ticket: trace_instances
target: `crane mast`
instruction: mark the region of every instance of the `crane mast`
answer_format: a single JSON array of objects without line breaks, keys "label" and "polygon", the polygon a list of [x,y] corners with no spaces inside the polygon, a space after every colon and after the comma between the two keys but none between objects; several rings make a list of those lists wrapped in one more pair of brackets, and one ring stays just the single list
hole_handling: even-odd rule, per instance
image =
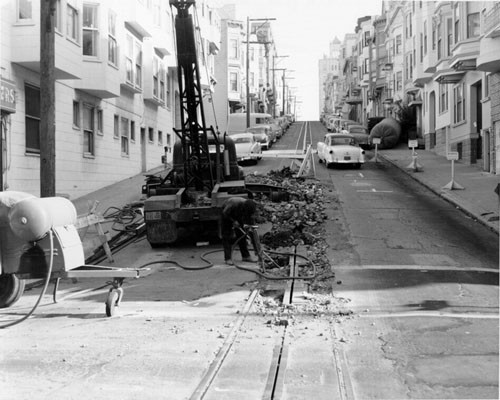
[{"label": "crane mast", "polygon": [[195,4],[195,0],[170,0],[169,4],[177,9],[177,14],[175,18],[175,33],[178,67],[178,81],[180,97],[180,103],[181,129],[174,129],[182,144],[183,160],[183,178],[186,191],[193,187],[199,191],[207,190],[211,191],[214,186],[214,178],[209,151],[208,136],[209,130],[216,142],[217,159],[220,155],[218,137],[212,128],[207,130],[203,105],[203,93],[200,82],[200,77],[197,54],[193,17],[188,10]]}]

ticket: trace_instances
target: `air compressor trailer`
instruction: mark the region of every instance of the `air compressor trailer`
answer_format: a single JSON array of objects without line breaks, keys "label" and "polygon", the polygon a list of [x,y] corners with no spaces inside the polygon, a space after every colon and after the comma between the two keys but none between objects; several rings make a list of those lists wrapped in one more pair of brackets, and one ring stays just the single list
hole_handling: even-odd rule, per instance
[{"label": "air compressor trailer", "polygon": [[23,192],[8,191],[0,193],[0,308],[10,307],[22,296],[26,279],[36,279],[55,280],[54,293],[54,301],[60,278],[101,278],[112,279],[110,288],[106,301],[106,314],[112,317],[123,296],[122,284],[125,278],[138,278],[152,273],[150,269],[123,268],[93,265],[85,265],[83,246],[75,225],[77,218],[76,209],[70,201],[61,197],[39,198]]}]

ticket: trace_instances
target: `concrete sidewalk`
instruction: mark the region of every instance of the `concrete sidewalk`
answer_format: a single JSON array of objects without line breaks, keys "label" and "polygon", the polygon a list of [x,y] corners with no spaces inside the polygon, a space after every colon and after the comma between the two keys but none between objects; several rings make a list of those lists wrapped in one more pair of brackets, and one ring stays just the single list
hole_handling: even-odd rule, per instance
[{"label": "concrete sidewalk", "polygon": [[455,171],[453,180],[465,189],[461,190],[452,190],[442,188],[451,182],[451,161],[430,151],[422,150],[416,150],[418,163],[423,168],[418,168],[417,172],[412,168],[408,168],[412,162],[412,151],[404,145],[393,149],[379,150],[378,155],[407,173],[413,178],[437,194],[461,209],[469,215],[498,233],[499,229],[499,221],[500,205],[499,196],[495,193],[495,189],[500,182],[500,176],[495,175],[482,171],[478,165],[468,165],[455,161],[454,165]]}]

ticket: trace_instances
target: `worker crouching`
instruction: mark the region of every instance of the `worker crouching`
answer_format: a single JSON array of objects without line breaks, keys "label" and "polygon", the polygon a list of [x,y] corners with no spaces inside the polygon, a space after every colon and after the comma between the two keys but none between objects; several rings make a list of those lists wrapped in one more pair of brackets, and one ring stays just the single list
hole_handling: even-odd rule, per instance
[{"label": "worker crouching", "polygon": [[251,257],[248,247],[246,235],[244,229],[244,225],[254,225],[255,221],[256,205],[253,200],[239,197],[232,197],[227,200],[223,207],[221,215],[221,229],[225,263],[229,265],[233,265],[232,256],[232,250],[233,246],[237,241],[243,261],[248,262],[254,262],[258,261]]}]

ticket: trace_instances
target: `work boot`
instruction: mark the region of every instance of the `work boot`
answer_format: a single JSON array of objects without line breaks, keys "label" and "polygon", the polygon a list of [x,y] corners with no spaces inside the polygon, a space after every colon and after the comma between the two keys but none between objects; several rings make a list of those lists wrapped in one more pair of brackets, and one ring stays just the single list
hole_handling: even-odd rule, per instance
[{"label": "work boot", "polygon": [[225,264],[228,265],[234,265],[234,263],[232,259],[227,259],[226,261],[225,259]]},{"label": "work boot", "polygon": [[248,262],[255,263],[259,260],[253,258],[252,256],[247,256],[249,257],[243,257],[242,260],[244,262]]}]

